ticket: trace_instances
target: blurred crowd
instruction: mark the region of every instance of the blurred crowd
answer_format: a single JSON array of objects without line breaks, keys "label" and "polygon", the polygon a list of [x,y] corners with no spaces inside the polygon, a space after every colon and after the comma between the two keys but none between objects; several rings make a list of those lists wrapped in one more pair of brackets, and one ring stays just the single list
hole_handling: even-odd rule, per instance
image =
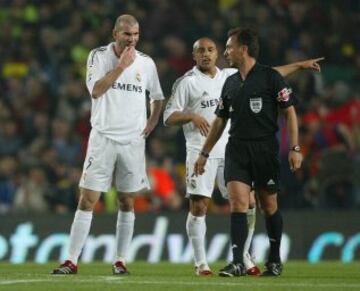
[{"label": "blurred crowd", "polygon": [[[220,54],[224,49],[228,28],[249,24],[258,30],[261,39],[260,62],[270,65],[278,65],[323,55],[322,73],[300,72],[291,75],[288,79],[299,101],[297,108],[299,115],[301,144],[305,159],[303,168],[295,174],[290,173],[287,158],[288,147],[284,120],[279,120],[283,182],[280,195],[280,203],[283,208],[360,208],[360,98],[359,94],[360,66],[360,2],[356,0],[331,1],[251,0],[188,0],[178,1],[156,0],[31,0],[0,0],[0,89],[0,214],[11,212],[46,212],[67,213],[75,210],[79,193],[78,187],[90,129],[89,118],[91,101],[84,82],[86,57],[91,49],[110,42],[113,23],[118,15],[125,13],[134,15],[140,21],[141,35],[138,49],[152,56],[156,63],[165,97],[169,97],[173,82],[194,65],[191,54],[192,44],[200,36],[208,36],[216,40]],[[181,127],[165,128],[161,122],[148,140],[147,147],[148,173],[153,189],[136,197],[136,211],[141,212],[177,211],[185,208],[185,145]],[[116,191],[113,189],[103,196],[97,208],[98,212],[111,212],[116,210]],[[227,203],[216,189],[211,207],[212,212],[228,212]],[[218,63],[220,68],[227,65],[221,56]]]}]

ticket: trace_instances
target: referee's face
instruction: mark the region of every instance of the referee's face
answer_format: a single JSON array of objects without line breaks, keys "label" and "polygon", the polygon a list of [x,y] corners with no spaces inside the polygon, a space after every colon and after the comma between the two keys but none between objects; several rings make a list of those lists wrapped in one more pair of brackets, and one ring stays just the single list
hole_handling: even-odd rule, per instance
[{"label": "referee's face", "polygon": [[113,36],[117,44],[122,51],[125,47],[131,46],[135,47],[139,39],[139,25],[137,24],[131,25],[127,23],[121,23],[118,30],[114,30],[113,32]]},{"label": "referee's face", "polygon": [[226,51],[225,49],[224,55],[226,59],[231,67],[239,67],[243,62],[243,51],[242,46],[238,44],[234,36],[230,36],[227,41],[226,46]]},{"label": "referee's face", "polygon": [[197,66],[202,70],[205,71],[213,69],[215,67],[218,54],[216,46],[214,42],[210,39],[206,38],[202,38],[195,42],[193,49],[193,57],[195,61]]}]

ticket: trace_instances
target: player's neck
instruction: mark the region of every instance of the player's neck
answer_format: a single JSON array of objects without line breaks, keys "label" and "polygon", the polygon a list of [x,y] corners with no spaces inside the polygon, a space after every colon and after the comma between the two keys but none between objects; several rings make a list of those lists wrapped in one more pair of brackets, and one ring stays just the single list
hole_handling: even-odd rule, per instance
[{"label": "player's neck", "polygon": [[198,66],[197,68],[204,74],[212,78],[214,78],[216,74],[217,71],[215,65],[214,67],[205,69]]},{"label": "player's neck", "polygon": [[114,43],[113,46],[113,50],[116,56],[119,58],[124,49],[125,48],[120,48],[117,43]]},{"label": "player's neck", "polygon": [[254,66],[256,63],[256,59],[249,57],[251,58],[246,58],[242,64],[241,63],[238,69],[242,79],[245,80],[247,76],[250,71]]}]

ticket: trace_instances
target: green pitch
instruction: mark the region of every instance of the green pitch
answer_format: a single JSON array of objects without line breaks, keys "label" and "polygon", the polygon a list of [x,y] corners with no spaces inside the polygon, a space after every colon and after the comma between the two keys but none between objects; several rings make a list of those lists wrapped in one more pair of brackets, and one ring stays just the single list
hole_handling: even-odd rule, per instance
[{"label": "green pitch", "polygon": [[[209,278],[200,278],[195,276],[191,265],[162,263],[158,264],[150,264],[142,262],[137,262],[129,265],[131,276],[119,277],[111,275],[110,265],[101,263],[84,264],[80,265],[79,274],[67,276],[53,276],[48,274],[58,263],[42,265],[29,264],[17,265],[12,265],[5,263],[0,263],[0,290],[44,290],[48,291],[57,290],[130,290],[134,291],[139,290],[143,291],[147,290],[158,291],[164,290],[168,291],[175,290],[204,290],[208,291],[215,290],[248,290],[252,291],[274,290],[278,291],[285,290],[303,290],[307,291],[314,290],[338,291],[347,290],[360,290],[360,262],[345,265],[333,262],[321,263],[313,265],[303,262],[288,262],[285,266],[283,275],[278,278],[245,277],[223,278],[216,276]],[[216,271],[225,265],[223,263],[211,264],[212,270]]]}]

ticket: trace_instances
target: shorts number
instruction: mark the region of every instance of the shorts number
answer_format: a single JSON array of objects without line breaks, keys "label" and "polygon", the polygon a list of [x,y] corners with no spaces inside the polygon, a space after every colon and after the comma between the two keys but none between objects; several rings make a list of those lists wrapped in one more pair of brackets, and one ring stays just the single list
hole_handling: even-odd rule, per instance
[{"label": "shorts number", "polygon": [[88,166],[87,164],[86,170],[92,165],[93,157],[90,157],[88,161]]}]

